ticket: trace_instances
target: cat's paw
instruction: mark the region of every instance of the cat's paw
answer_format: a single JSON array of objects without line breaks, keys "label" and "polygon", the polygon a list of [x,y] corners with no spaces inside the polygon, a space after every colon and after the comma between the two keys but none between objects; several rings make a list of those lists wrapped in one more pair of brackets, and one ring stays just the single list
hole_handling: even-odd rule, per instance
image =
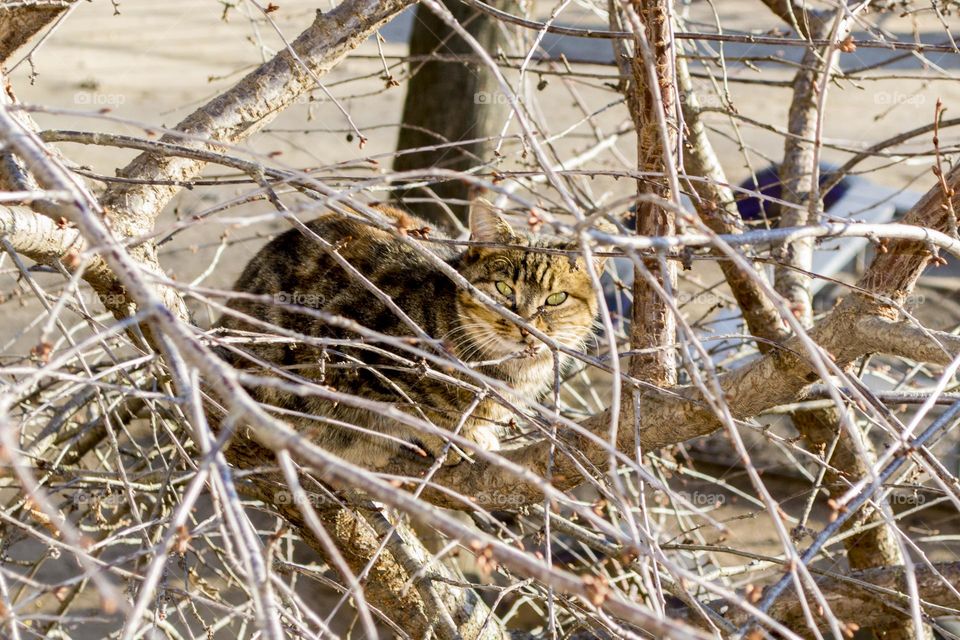
[{"label": "cat's paw", "polygon": [[484,425],[463,430],[461,433],[462,437],[474,443],[475,447],[452,444],[449,439],[437,437],[432,435],[425,436],[421,434],[411,442],[416,445],[417,450],[425,452],[435,459],[443,456],[443,465],[448,466],[458,464],[466,458],[473,458],[476,450],[495,451],[500,449],[500,442],[497,428],[492,425]]},{"label": "cat's paw", "polygon": [[500,443],[498,431],[496,425],[480,425],[464,433],[465,437],[476,444],[481,449],[487,451],[496,451],[500,449]]}]

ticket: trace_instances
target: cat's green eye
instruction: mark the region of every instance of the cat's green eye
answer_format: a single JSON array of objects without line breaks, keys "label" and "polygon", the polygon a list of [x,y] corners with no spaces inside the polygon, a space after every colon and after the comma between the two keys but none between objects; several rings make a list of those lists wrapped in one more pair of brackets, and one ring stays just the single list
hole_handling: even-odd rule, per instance
[{"label": "cat's green eye", "polygon": [[512,295],[514,291],[512,287],[503,281],[498,281],[494,284],[499,293],[506,297],[508,297]]},{"label": "cat's green eye", "polygon": [[546,300],[546,304],[552,306],[556,306],[561,304],[567,299],[568,295],[566,292],[558,292],[548,296]]}]

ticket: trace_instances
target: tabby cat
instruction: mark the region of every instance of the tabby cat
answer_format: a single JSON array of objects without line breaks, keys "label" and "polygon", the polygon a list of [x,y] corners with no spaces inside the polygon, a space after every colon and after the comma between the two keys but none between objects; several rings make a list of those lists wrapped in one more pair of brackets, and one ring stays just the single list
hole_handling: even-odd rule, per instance
[{"label": "tabby cat", "polygon": [[[415,337],[414,330],[330,255],[333,250],[386,295],[442,348],[420,343],[421,350],[444,349],[486,376],[505,382],[515,391],[508,400],[523,407],[543,395],[552,385],[555,370],[550,350],[530,333],[501,317],[396,235],[376,228],[355,217],[328,212],[306,226],[330,245],[326,249],[305,231],[292,229],[271,241],[251,260],[236,283],[235,291],[271,296],[279,305],[247,298],[232,298],[228,307],[251,318],[306,335],[339,340],[324,347],[266,339],[249,341],[221,351],[236,367],[263,375],[265,362],[273,366],[269,374],[293,382],[308,382],[390,406],[446,431],[459,430],[460,435],[486,450],[498,449],[501,434],[513,412],[489,396],[482,398],[464,420],[476,394],[455,384],[450,377],[467,378],[449,369],[431,376],[411,354],[378,341],[361,339],[343,323],[329,323],[301,311],[308,307],[353,321],[388,336]],[[440,258],[476,287],[558,342],[579,349],[592,330],[598,303],[582,259],[569,254],[531,251],[527,248],[576,249],[571,240],[514,229],[488,205],[474,205],[470,215],[470,237],[473,242],[514,246],[461,246],[428,241],[443,236],[424,221],[382,204],[376,208],[413,242]],[[445,438],[397,420],[381,408],[358,407],[312,394],[294,394],[275,385],[261,384],[248,388],[256,400],[269,406],[324,448],[366,468],[380,467],[399,453],[438,456],[446,449],[445,464],[463,459]],[[266,333],[264,326],[227,312],[218,324],[225,329]]]}]

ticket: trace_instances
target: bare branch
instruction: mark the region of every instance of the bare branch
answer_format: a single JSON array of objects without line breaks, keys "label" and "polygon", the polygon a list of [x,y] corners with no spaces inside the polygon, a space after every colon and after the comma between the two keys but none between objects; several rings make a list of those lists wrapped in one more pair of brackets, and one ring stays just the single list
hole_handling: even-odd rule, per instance
[{"label": "bare branch", "polygon": [[[681,104],[684,122],[687,132],[683,157],[685,173],[706,179],[690,181],[698,197],[693,200],[698,215],[708,227],[717,234],[740,234],[740,216],[723,170],[710,142],[701,118],[698,99],[693,87],[686,60],[679,60],[677,66],[679,87],[684,99]],[[786,338],[787,330],[776,308],[759,283],[767,278],[758,266],[752,273],[746,273],[731,261],[720,261],[720,266],[743,315],[748,330],[762,340],[757,344],[762,353],[770,349],[770,345]]]},{"label": "bare branch", "polygon": [[0,235],[4,236],[18,252],[41,264],[52,264],[65,258],[71,251],[79,255],[86,247],[77,229],[58,224],[48,217],[40,216],[26,207],[0,207]]},{"label": "bare branch", "polygon": [[[780,168],[780,180],[783,186],[783,200],[796,205],[781,212],[779,225],[783,227],[797,226],[816,221],[822,206],[819,188],[819,152],[823,113],[827,90],[837,54],[837,40],[847,36],[851,19],[838,10],[833,21],[824,19],[814,25],[814,34],[818,37],[829,35],[832,43],[821,52],[812,48],[807,50],[793,82],[793,97],[789,111],[788,130],[791,135],[786,137],[783,163]],[[784,262],[776,268],[775,287],[788,301],[797,317],[807,326],[812,322],[812,303],[808,273],[812,262],[812,243],[807,239],[801,239],[784,245]],[[793,15],[792,4],[788,10]]]},{"label": "bare branch", "polygon": [[[859,283],[860,291],[849,297],[810,331],[810,337],[842,369],[862,355],[886,349],[883,341],[858,339],[858,327],[865,313],[896,313],[884,300],[903,301],[933,255],[926,244],[904,240],[890,242],[888,251],[878,255]],[[769,354],[737,370],[720,376],[719,380],[732,415],[739,420],[754,416],[769,408],[793,401],[802,390],[818,378],[818,371],[804,354],[806,349],[800,337],[794,337]],[[708,434],[720,427],[719,420],[702,400],[696,387],[674,388],[673,393],[641,392],[639,415],[634,416],[631,403],[625,403],[621,411],[618,450],[631,453],[638,444],[643,450],[650,451]],[[473,464],[441,469],[434,478],[435,484],[453,488],[461,495],[477,496],[476,505],[491,509],[504,504],[530,504],[541,500],[542,490],[537,484],[519,480],[517,475],[493,471],[498,465],[489,458]],[[574,433],[569,436],[571,450],[601,469],[609,457],[604,436],[611,418],[605,411],[582,424],[587,433]],[[948,229],[948,217],[941,188],[936,184],[903,220],[906,225],[925,224],[936,230]],[[503,457],[518,468],[527,472],[526,478],[545,478],[551,443],[541,442],[516,450],[505,451]],[[552,485],[562,491],[583,482],[578,460],[559,455],[552,465]],[[424,495],[437,504],[462,509],[467,505],[442,492],[428,490]],[[960,168],[956,168],[946,180],[955,189],[953,197],[960,200]],[[409,472],[409,465],[390,470],[400,476]],[[639,433],[640,441],[635,442],[634,433]],[[634,417],[639,427],[633,430]]]},{"label": "bare branch", "polygon": [[[667,237],[676,232],[676,215],[674,211],[656,205],[654,200],[643,197],[650,194],[667,201],[679,197],[676,181],[675,152],[678,136],[674,52],[668,4],[657,0],[636,0],[624,5],[624,22],[636,35],[634,52],[630,64],[631,78],[624,91],[637,134],[638,171],[646,173],[667,174],[674,178],[669,181],[638,181],[639,201],[636,210],[636,229],[639,235]],[[645,265],[650,275],[637,271],[634,280],[631,333],[631,348],[648,352],[631,358],[629,369],[631,375],[659,385],[670,385],[676,382],[676,356],[674,350],[666,347],[676,340],[676,320],[668,304],[658,292],[657,287],[672,291],[676,286],[676,267],[674,263],[651,261]]]},{"label": "bare branch", "polygon": [[[232,88],[214,99],[189,116],[176,127],[177,134],[170,133],[164,136],[164,141],[208,148],[206,141],[234,144],[259,131],[300,95],[316,86],[317,79],[330,70],[380,26],[411,4],[414,0],[347,0],[326,14],[319,12],[313,24],[277,56],[248,75]],[[138,237],[152,230],[155,218],[181,187],[165,184],[117,183],[103,195],[103,204],[113,222],[113,229],[124,237]],[[136,158],[117,174],[123,178],[152,181],[187,181],[199,174],[206,163],[197,160],[144,153]]]},{"label": "bare branch", "polygon": [[[817,579],[818,586],[824,592],[835,615],[842,620],[855,623],[861,627],[888,629],[909,619],[907,587],[903,566],[885,566],[851,572],[843,577],[821,577]],[[950,585],[960,584],[960,563],[953,562],[918,567],[916,577],[920,594],[929,615],[951,615],[960,609],[960,599]],[[794,630],[801,631],[808,628],[796,595],[783,595],[770,610],[772,616]],[[739,610],[730,618],[733,623],[742,624],[748,617]]]},{"label": "bare branch", "polygon": [[960,336],[940,331],[931,330],[908,321],[892,321],[882,317],[866,316],[858,322],[857,330],[863,342],[881,345],[882,353],[935,364],[948,365],[960,352]]}]

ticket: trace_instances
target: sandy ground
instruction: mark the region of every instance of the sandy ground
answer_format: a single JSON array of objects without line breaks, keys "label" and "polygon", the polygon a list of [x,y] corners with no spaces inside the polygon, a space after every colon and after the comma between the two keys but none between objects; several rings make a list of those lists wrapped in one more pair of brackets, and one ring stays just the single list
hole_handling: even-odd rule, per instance
[{"label": "sandy ground", "polygon": [[[172,126],[284,45],[270,26],[236,8],[223,19],[223,4],[193,0],[122,0],[118,16],[109,2],[82,3],[40,50],[11,73],[11,82],[20,100],[49,110],[36,116],[41,125],[52,129],[79,129],[143,135],[141,124]],[[386,88],[377,75],[382,68],[375,43],[369,42],[325,78],[326,84],[370,141],[362,150],[347,138],[348,122],[320,91],[286,111],[267,130],[240,147],[259,155],[271,154],[274,165],[292,167],[329,167],[330,184],[342,184],[337,175],[372,175],[389,168],[405,87]],[[956,82],[958,56],[949,67],[908,70],[909,78],[885,79],[882,71],[854,82],[842,79],[829,89],[823,121],[824,160],[842,162],[854,150],[931,121],[936,101],[941,99],[954,117],[960,106],[960,82]],[[161,261],[170,274],[183,282],[205,275],[204,285],[226,288],[267,235],[281,228],[275,223],[247,224],[249,217],[270,212],[267,204],[252,204],[193,225],[164,246]],[[782,155],[783,135],[751,124],[754,120],[784,129],[789,105],[789,87],[726,82],[716,68],[714,81],[698,80],[700,87],[725,86],[741,118],[709,114],[715,145],[731,181],[738,182]],[[561,157],[579,153],[624,122],[626,113],[612,89],[575,80],[567,84],[551,77],[547,87],[535,95],[537,108],[546,114],[546,136],[574,128],[574,133],[555,145]],[[0,265],[0,292],[7,300],[0,305],[0,358],[24,356],[37,339],[37,306],[16,294],[20,286],[6,261]],[[246,190],[244,186],[182,192],[158,221],[161,230]],[[751,506],[728,504],[727,517],[747,518],[748,525],[735,528],[729,545],[775,550],[771,529]],[[892,186],[923,191],[933,183],[929,157],[918,157],[893,167],[878,169],[870,178]],[[62,146],[69,158],[99,175],[110,176],[134,154],[102,147]],[[725,28],[774,29],[778,22],[749,1],[723,1],[721,15]],[[290,40],[309,22],[318,3],[304,0],[281,0],[281,9],[271,15]],[[630,193],[631,184],[599,178],[578,183],[599,202]],[[935,35],[937,20],[925,17],[917,21],[884,19],[884,27],[910,38],[912,31]],[[604,57],[610,49],[607,42],[574,43],[560,39],[548,45],[549,53],[572,51]],[[789,81],[791,72],[765,63],[759,71],[733,66],[731,76]],[[403,24],[385,29],[384,54],[403,55]],[[699,1],[690,8],[691,21],[712,24],[712,11]],[[563,23],[598,24],[584,9],[573,8]],[[587,166],[598,169],[620,168],[612,154],[604,154]],[[853,53],[843,60],[846,69],[875,60],[866,53]],[[587,112],[599,112],[596,132],[584,123],[576,98]],[[629,161],[635,157],[632,139],[624,136],[616,147]],[[224,231],[236,242],[222,256],[217,252]],[[693,275],[707,283],[719,280],[714,270],[706,268]],[[900,151],[929,149],[929,134]],[[56,288],[60,279],[40,274],[38,282]],[[938,531],[940,522],[918,523],[920,531]],[[508,147],[508,163],[519,166],[515,145]],[[614,67],[584,67],[613,76]],[[957,133],[943,135],[943,144],[956,144]],[[792,484],[783,484],[783,499],[789,499]],[[540,3],[539,15],[549,15],[549,5]],[[207,175],[226,175],[225,171],[213,167]],[[757,55],[740,47],[735,55]],[[953,550],[944,543],[943,554],[952,556]],[[200,323],[211,320],[201,312]]]}]

